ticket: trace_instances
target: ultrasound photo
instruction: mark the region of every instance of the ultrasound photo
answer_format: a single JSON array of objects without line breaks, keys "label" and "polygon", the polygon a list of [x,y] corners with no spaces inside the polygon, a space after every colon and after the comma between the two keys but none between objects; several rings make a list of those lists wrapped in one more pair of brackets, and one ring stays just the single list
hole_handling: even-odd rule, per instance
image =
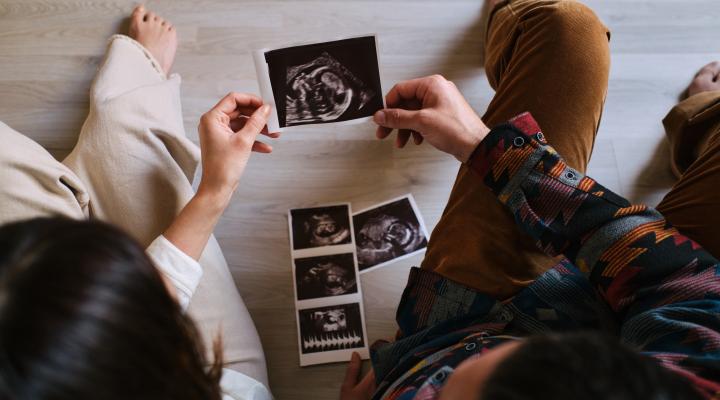
[{"label": "ultrasound photo", "polygon": [[369,36],[272,50],[264,53],[267,70],[280,128],[299,125],[327,123],[345,121],[371,116],[378,110],[383,108],[383,100],[381,88],[375,36]]},{"label": "ultrasound photo", "polygon": [[358,303],[345,304],[318,308],[299,310],[300,339],[301,353],[305,354],[359,348],[363,348],[365,344],[360,307]]},{"label": "ultrasound photo", "polygon": [[347,205],[332,206],[302,209],[294,209],[290,211],[293,243],[293,249],[297,250],[325,246],[347,244],[351,243],[351,238],[349,208]]},{"label": "ultrasound photo", "polygon": [[355,266],[354,255],[352,253],[294,259],[298,301],[309,299],[344,295],[353,293],[357,293],[357,279],[355,271]]},{"label": "ultrasound photo", "polygon": [[353,216],[353,223],[355,231],[358,265],[360,271],[383,265],[414,253],[421,251],[427,247],[427,233],[411,197],[407,196],[358,213]]}]

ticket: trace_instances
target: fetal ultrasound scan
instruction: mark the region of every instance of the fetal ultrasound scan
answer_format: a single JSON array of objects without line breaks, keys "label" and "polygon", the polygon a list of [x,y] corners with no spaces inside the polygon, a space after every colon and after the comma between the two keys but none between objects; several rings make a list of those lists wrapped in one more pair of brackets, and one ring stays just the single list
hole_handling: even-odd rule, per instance
[{"label": "fetal ultrasound scan", "polygon": [[328,123],[346,121],[371,116],[384,105],[381,88],[375,36],[348,39],[279,49],[264,52],[264,56],[280,128],[300,125]]},{"label": "fetal ultrasound scan", "polygon": [[351,243],[351,239],[349,207],[346,205],[301,209],[294,209],[290,211],[293,243],[293,249],[297,250],[309,248],[327,246],[347,244]]},{"label": "fetal ultrasound scan", "polygon": [[427,233],[411,197],[405,197],[398,200],[383,204],[358,213],[353,216],[353,223],[355,231],[358,265],[360,271],[379,266],[425,249],[427,245]]},{"label": "fetal ultrasound scan", "polygon": [[365,347],[360,307],[358,303],[351,303],[310,309],[299,310],[300,339],[301,353],[305,354],[359,348]]},{"label": "fetal ultrasound scan", "polygon": [[351,253],[294,259],[298,301],[302,300],[350,294],[358,292],[354,255]]}]

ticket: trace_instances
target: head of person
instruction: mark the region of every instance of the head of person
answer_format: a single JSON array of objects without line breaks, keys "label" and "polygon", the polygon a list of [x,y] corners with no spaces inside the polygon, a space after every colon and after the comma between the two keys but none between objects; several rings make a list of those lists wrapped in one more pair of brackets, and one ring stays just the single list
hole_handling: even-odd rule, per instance
[{"label": "head of person", "polygon": [[86,222],[55,218],[45,218],[10,224],[0,228],[0,399],[16,400],[67,399],[220,399],[221,356],[217,345],[214,364],[209,367],[198,330],[166,288],[164,281],[139,244],[118,229],[99,222]]},{"label": "head of person", "polygon": [[505,343],[476,358],[465,360],[452,374],[440,393],[440,400],[540,400],[544,399],[563,400],[699,400],[703,398],[687,380],[663,367],[655,361],[620,343],[616,338],[595,333],[573,333],[569,334],[546,335]]}]

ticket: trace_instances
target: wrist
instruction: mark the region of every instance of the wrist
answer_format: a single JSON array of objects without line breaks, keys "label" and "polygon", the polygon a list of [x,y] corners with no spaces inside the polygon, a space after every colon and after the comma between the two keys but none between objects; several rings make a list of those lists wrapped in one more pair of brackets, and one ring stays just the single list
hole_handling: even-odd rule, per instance
[{"label": "wrist", "polygon": [[221,213],[227,208],[234,192],[234,188],[212,188],[202,184],[201,182],[195,195],[192,200],[193,201],[199,203],[209,211],[213,211]]},{"label": "wrist", "polygon": [[460,162],[464,163],[468,162],[470,158],[484,138],[489,134],[490,130],[480,119],[479,124],[475,127],[468,131],[467,140],[465,140],[458,152],[455,156]]}]

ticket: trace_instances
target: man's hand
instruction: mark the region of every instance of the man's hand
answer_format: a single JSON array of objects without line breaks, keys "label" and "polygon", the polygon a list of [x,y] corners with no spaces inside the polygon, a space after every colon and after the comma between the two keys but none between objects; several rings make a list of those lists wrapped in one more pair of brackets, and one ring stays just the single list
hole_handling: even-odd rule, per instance
[{"label": "man's hand", "polygon": [[270,107],[263,104],[261,99],[253,95],[233,92],[224,97],[216,106],[202,116],[198,129],[199,133],[203,171],[199,192],[209,192],[215,194],[231,195],[237,186],[240,178],[246,166],[252,151],[263,153],[268,153],[272,152],[272,147],[256,140],[258,134],[263,133],[271,137],[277,137],[279,134],[268,134],[266,124],[270,111]]},{"label": "man's hand", "polygon": [[354,352],[352,355],[350,363],[347,369],[345,379],[341,387],[340,400],[369,400],[375,392],[376,388],[374,372],[372,371],[366,374],[364,378],[360,379],[360,377],[362,366],[362,361],[358,353]]},{"label": "man's hand", "polygon": [[404,147],[412,134],[415,144],[419,144],[426,140],[437,149],[455,156],[460,162],[466,162],[476,147],[489,132],[488,128],[467,102],[454,84],[439,75],[411,80],[396,84],[386,96],[387,109],[378,111],[373,118],[378,125],[377,137],[382,139],[390,135],[393,129],[400,129],[395,144],[400,148]]}]

